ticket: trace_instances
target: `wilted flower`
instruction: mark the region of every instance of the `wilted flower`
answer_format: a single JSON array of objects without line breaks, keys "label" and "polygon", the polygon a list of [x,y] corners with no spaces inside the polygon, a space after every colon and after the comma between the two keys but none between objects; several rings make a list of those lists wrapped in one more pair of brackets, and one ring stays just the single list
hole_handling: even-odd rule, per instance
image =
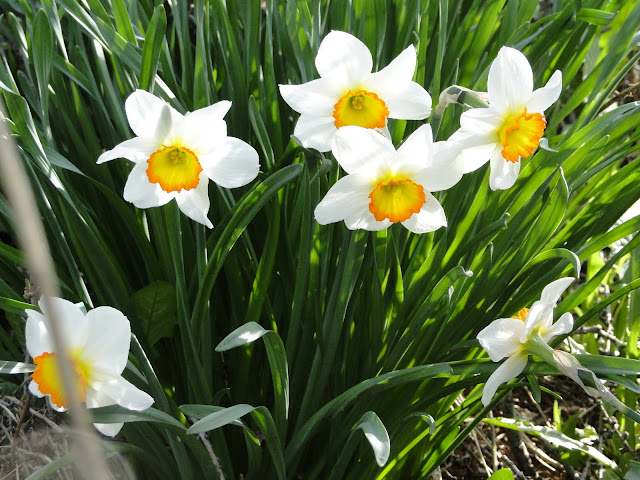
[{"label": "wilted flower", "polygon": [[231,106],[231,102],[225,101],[182,115],[164,101],[145,91],[137,90],[127,98],[125,105],[128,121],[137,137],[123,142],[100,156],[97,163],[101,163],[118,158],[126,158],[136,163],[128,178],[124,190],[124,198],[139,208],[146,208],[163,205],[175,198],[180,209],[190,218],[211,228],[212,224],[207,217],[209,207],[208,184],[209,179],[226,188],[235,188],[248,184],[257,176],[259,169],[258,155],[255,149],[240,139],[227,136],[226,124],[223,118]]},{"label": "wilted flower", "polygon": [[412,134],[397,151],[387,138],[374,131],[354,126],[342,127],[334,137],[332,149],[337,161],[348,174],[334,184],[315,210],[315,218],[321,225],[344,220],[348,229],[382,230],[399,221],[413,233],[423,233],[433,231],[447,224],[444,210],[432,193],[450,188],[460,180],[462,172],[456,161],[459,151],[458,145],[451,142],[433,142],[431,127],[424,124]]},{"label": "wilted flower", "polygon": [[574,277],[565,277],[551,283],[544,288],[540,300],[535,302],[530,309],[523,308],[516,317],[497,319],[480,331],[477,337],[481,345],[489,355],[492,361],[497,362],[503,358],[508,357],[506,361],[497,368],[489,378],[485,385],[482,397],[482,403],[488,406],[499,386],[510,381],[521,373],[526,365],[529,354],[535,354],[555,366],[553,351],[547,343],[556,336],[570,332],[573,326],[573,316],[567,312],[560,317],[557,322],[553,323],[553,308],[564,291],[573,281]]},{"label": "wilted flower", "polygon": [[[104,306],[93,309],[85,315],[79,307],[66,300],[58,298],[50,298],[48,303],[55,311],[61,333],[65,340],[74,373],[74,381],[82,402],[86,402],[87,408],[93,408],[117,404],[128,409],[141,411],[149,408],[153,402],[153,398],[125,380],[121,375],[127,363],[131,334],[129,320],[119,311],[113,308]],[[40,306],[44,314],[31,310],[27,311],[26,335],[26,346],[36,365],[29,388],[32,394],[38,397],[47,397],[52,408],[58,411],[65,411],[70,404],[63,394],[62,378],[58,366],[57,355],[50,336],[47,304],[41,301]],[[116,435],[122,427],[122,422],[111,424],[93,424],[101,433],[111,436]]]},{"label": "wilted flower", "polygon": [[558,99],[562,85],[562,74],[557,70],[543,88],[533,91],[533,73],[525,56],[514,48],[503,47],[490,67],[488,81],[489,107],[472,109],[463,113],[460,119],[461,128],[452,135],[451,139],[462,142],[465,147],[462,153],[464,173],[474,171],[490,160],[490,187],[494,190],[509,189],[515,182],[520,172],[520,160],[529,156],[538,147],[546,125],[546,121],[543,112]]},{"label": "wilted flower", "polygon": [[417,54],[414,46],[409,46],[385,68],[375,73],[371,72],[373,63],[371,54],[365,44],[350,34],[339,31],[332,31],[323,40],[319,48],[315,63],[321,78],[299,85],[280,85],[280,93],[289,106],[301,114],[293,133],[305,147],[325,152],[331,149],[333,136],[339,128],[350,125],[373,129],[386,128],[387,118],[417,120],[427,118],[431,111],[431,98],[424,88],[412,80],[416,65]]}]

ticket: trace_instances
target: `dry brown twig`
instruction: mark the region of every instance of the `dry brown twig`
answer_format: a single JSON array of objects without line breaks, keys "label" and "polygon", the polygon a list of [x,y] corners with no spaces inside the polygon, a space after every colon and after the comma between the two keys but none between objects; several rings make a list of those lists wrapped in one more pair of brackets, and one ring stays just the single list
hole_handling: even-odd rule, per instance
[{"label": "dry brown twig", "polygon": [[[17,153],[3,108],[0,108],[0,176],[5,194],[15,218],[21,220],[15,222],[17,236],[27,259],[32,278],[37,279],[36,283],[43,293],[43,299],[49,313],[48,323],[52,342],[57,352],[67,352],[65,341],[59,329],[56,309],[48,299],[59,296],[53,264],[38,209],[26,174]],[[93,431],[87,410],[81,405],[73,377],[71,361],[64,354],[56,356],[63,386],[63,392],[68,399],[78,455],[76,459],[82,477],[98,480],[106,480],[110,478],[106,465],[99,452],[100,448],[97,437]]]}]

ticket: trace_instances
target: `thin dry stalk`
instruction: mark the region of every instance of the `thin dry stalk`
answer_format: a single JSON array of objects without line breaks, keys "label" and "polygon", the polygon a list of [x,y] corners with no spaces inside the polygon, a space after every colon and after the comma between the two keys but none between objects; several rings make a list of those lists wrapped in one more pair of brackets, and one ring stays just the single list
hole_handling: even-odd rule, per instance
[{"label": "thin dry stalk", "polygon": [[[0,107],[0,180],[14,215],[16,233],[29,264],[29,268],[43,294],[44,304],[49,314],[48,318],[53,344],[57,352],[67,352],[65,341],[60,332],[58,325],[59,313],[48,299],[59,296],[54,269],[46,237],[28,178],[18,156],[17,151],[5,119],[4,109]],[[64,395],[70,400],[70,412],[76,438],[75,446],[77,462],[81,476],[88,479],[105,480],[110,478],[107,468],[99,453],[99,446],[97,438],[92,429],[87,411],[82,407],[73,377],[71,363],[66,354],[56,355],[62,379]]]}]

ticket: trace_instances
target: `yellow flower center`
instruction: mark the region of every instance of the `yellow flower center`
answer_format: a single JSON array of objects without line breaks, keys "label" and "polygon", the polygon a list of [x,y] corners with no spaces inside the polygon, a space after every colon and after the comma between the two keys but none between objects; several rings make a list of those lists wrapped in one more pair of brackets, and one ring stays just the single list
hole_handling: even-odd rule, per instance
[{"label": "yellow flower center", "polygon": [[378,182],[374,189],[369,196],[370,200],[369,209],[377,221],[382,221],[387,218],[394,223],[404,221],[411,217],[414,213],[418,213],[426,201],[424,190],[422,186],[406,178],[396,178],[392,177],[385,181]]},{"label": "yellow flower center", "polygon": [[184,147],[174,146],[166,146],[159,150],[153,153],[147,161],[148,164],[147,173],[148,178],[151,183],[158,183],[163,190],[167,192],[185,190],[189,190],[197,187],[199,183],[199,178],[202,168],[196,155],[190,150]]},{"label": "yellow flower center", "polygon": [[525,158],[531,154],[538,146],[546,125],[545,117],[539,113],[528,114],[525,107],[522,112],[507,115],[499,129],[499,135],[500,141],[503,147],[502,156],[508,161],[513,163],[518,162],[520,157]]},{"label": "yellow flower center", "polygon": [[368,128],[383,128],[386,124],[386,118],[390,113],[384,101],[374,93],[363,90],[351,90],[334,105],[334,111],[333,116],[335,120],[334,125],[338,128],[349,125],[353,125]]},{"label": "yellow flower center", "polygon": [[[60,407],[69,408],[69,403],[64,395],[62,379],[55,353],[50,353],[46,352],[33,359],[37,367],[32,375],[33,380],[36,382],[41,393],[46,394],[50,394],[52,403]],[[86,386],[92,374],[91,366],[79,358],[79,354],[72,354],[70,354],[74,373],[74,380],[76,383],[76,389],[80,394],[80,401],[86,402]]]},{"label": "yellow flower center", "polygon": [[522,308],[518,313],[517,315],[512,317],[513,318],[518,319],[524,322],[525,321],[528,314],[529,310],[528,308]]}]

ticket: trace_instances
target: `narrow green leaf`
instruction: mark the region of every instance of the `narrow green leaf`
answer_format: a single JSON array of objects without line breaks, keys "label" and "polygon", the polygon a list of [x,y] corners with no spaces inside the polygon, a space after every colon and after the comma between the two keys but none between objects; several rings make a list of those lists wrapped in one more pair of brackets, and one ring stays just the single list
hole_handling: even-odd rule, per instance
[{"label": "narrow green leaf", "polygon": [[33,30],[33,38],[32,53],[35,72],[37,81],[41,107],[45,113],[45,125],[47,125],[46,114],[48,111],[48,87],[51,68],[53,49],[53,37],[48,17],[45,11],[41,9],[37,13]]},{"label": "narrow green leaf", "polygon": [[30,373],[35,370],[35,365],[21,362],[0,361],[0,374],[17,374]]},{"label": "narrow green leaf", "polygon": [[257,424],[264,436],[267,447],[271,455],[276,472],[279,480],[286,480],[286,468],[282,443],[270,413],[265,407],[259,407],[251,412],[252,418]]},{"label": "narrow green leaf", "polygon": [[607,26],[612,22],[616,15],[615,13],[605,11],[591,8],[583,8],[577,13],[576,18],[579,20],[596,25],[603,26]]},{"label": "narrow green leaf", "polygon": [[215,349],[218,352],[223,352],[239,346],[253,342],[269,332],[271,330],[266,330],[255,322],[249,322],[236,329],[224,338]]},{"label": "narrow green leaf", "polygon": [[361,429],[372,448],[378,465],[382,467],[387,463],[390,452],[390,441],[388,433],[383,423],[375,412],[369,411],[364,414],[354,429]]},{"label": "narrow green leaf", "polygon": [[249,118],[254,131],[266,160],[267,169],[269,170],[273,167],[275,162],[274,155],[269,136],[255,99],[253,95],[249,98]]},{"label": "narrow green leaf", "polygon": [[162,49],[167,23],[166,13],[163,5],[158,5],[155,10],[147,29],[142,51],[142,57],[139,81],[139,88],[148,91],[152,91],[153,89],[160,53]]},{"label": "narrow green leaf", "polygon": [[247,404],[238,404],[212,413],[206,416],[191,426],[187,431],[188,434],[195,434],[209,431],[234,422],[243,416],[253,411],[256,408]]},{"label": "narrow green leaf", "polygon": [[116,423],[139,422],[150,422],[159,423],[185,431],[186,427],[175,418],[162,411],[153,408],[149,408],[143,411],[135,411],[127,409],[118,405],[110,405],[110,406],[88,409],[94,423]]},{"label": "narrow green leaf", "polygon": [[53,474],[62,468],[74,462],[72,454],[68,454],[56,459],[47,464],[36,471],[26,478],[26,480],[38,480],[46,478]]},{"label": "narrow green leaf", "polygon": [[417,367],[390,372],[364,381],[352,387],[330,401],[321,408],[297,431],[292,439],[287,445],[286,454],[287,464],[291,467],[295,462],[296,456],[308,440],[311,434],[321,421],[342,411],[362,394],[391,388],[398,385],[419,381],[436,376],[449,376],[452,371],[450,365],[442,363]]},{"label": "narrow green leaf", "polygon": [[[201,419],[225,409],[225,407],[209,405],[193,404],[180,405],[179,409],[185,416],[192,417],[197,419]],[[245,425],[239,420],[233,420],[228,424],[242,427]]]},{"label": "narrow green leaf", "polygon": [[302,164],[293,164],[279,170],[259,184],[254,186],[234,207],[225,225],[217,227],[223,231],[211,252],[206,269],[200,281],[200,286],[192,316],[192,323],[197,326],[202,323],[206,305],[215,280],[223,265],[225,260],[233,246],[251,220],[258,212],[278,190],[296,178],[302,170]]},{"label": "narrow green leaf", "polygon": [[0,297],[0,309],[18,314],[19,315],[24,315],[25,310],[29,310],[30,309],[34,310],[38,310],[38,306],[19,301],[4,297]]},{"label": "narrow green leaf", "polygon": [[124,39],[133,44],[136,45],[137,43],[132,26],[132,20],[129,16],[124,0],[111,0],[116,28],[118,32]]},{"label": "narrow green leaf", "polygon": [[84,176],[86,175],[74,165],[66,158],[57,151],[45,144],[43,147],[45,154],[47,158],[51,164]]},{"label": "narrow green leaf", "polygon": [[258,339],[263,338],[267,352],[271,371],[276,405],[275,414],[275,420],[280,437],[284,438],[286,432],[289,403],[289,378],[287,358],[284,345],[279,335],[271,330],[266,330],[254,322],[249,322],[235,330],[222,340],[215,350],[221,352],[250,343]]}]

